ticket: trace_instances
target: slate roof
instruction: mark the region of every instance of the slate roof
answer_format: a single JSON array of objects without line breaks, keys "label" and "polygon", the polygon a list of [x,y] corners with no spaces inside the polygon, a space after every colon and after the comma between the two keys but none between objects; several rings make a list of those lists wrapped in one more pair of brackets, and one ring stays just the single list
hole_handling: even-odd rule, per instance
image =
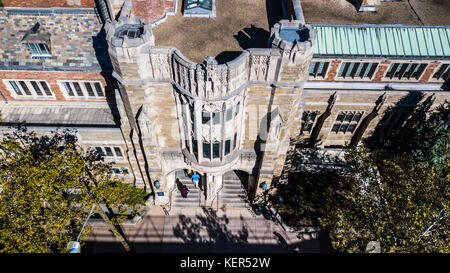
[{"label": "slate roof", "polygon": [[[25,14],[17,9],[0,9],[0,70],[14,69],[21,70],[45,70],[90,71],[110,71],[112,68],[108,54],[107,46],[102,29],[102,23],[99,19],[94,9],[49,9],[47,13],[39,15],[39,12],[43,9],[27,9]],[[50,33],[51,49],[52,58],[48,59],[32,59],[29,50],[25,44],[20,42],[26,32],[30,30],[36,23],[40,23],[40,29],[44,32]]]},{"label": "slate roof", "polygon": [[69,106],[65,105],[49,106],[15,106],[10,106],[6,105],[0,108],[0,112],[2,119],[2,123],[7,124],[15,124],[20,123],[56,126],[58,125],[87,126],[116,126],[112,111],[107,105],[103,106],[92,106],[88,105],[84,106]]},{"label": "slate roof", "polygon": [[401,57],[424,59],[443,58],[447,59],[450,58],[450,27],[446,26],[429,26],[423,27],[399,26],[347,25],[311,25],[317,30],[316,41],[316,45],[313,53],[317,56],[336,56],[343,55],[366,56]]}]

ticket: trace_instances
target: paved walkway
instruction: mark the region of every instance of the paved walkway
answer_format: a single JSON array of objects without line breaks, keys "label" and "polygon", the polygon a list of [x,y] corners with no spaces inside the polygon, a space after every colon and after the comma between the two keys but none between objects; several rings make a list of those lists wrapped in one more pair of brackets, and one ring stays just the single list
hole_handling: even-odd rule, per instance
[{"label": "paved walkway", "polygon": [[[277,224],[260,216],[253,217],[247,209],[229,209],[225,211],[199,208],[173,208],[167,217],[159,207],[153,206],[141,222],[135,225],[122,225],[124,231],[128,240],[137,253],[265,253],[292,253],[295,247],[299,247],[301,252],[319,252],[320,248],[317,236],[306,234],[298,238],[296,233],[287,233]],[[105,224],[95,224],[92,233],[86,241],[84,252],[108,253],[119,252],[124,252],[122,246]]]}]

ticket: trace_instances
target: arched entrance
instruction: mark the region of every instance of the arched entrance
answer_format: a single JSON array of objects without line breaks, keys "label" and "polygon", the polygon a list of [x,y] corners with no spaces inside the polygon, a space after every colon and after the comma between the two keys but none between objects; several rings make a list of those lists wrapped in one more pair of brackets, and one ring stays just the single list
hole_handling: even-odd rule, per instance
[{"label": "arched entrance", "polygon": [[249,192],[251,192],[251,177],[248,172],[240,170],[232,170],[223,174],[222,179],[222,188],[219,193],[218,200],[218,206],[223,209],[228,208],[249,208]]},{"label": "arched entrance", "polygon": [[[173,190],[171,194],[171,207],[199,207],[200,205],[202,192],[205,186],[205,181],[203,173],[198,172],[200,179],[198,187],[195,187],[189,173],[193,174],[194,170],[183,169],[179,169],[171,172],[167,176],[167,180],[172,180],[171,183],[173,183]],[[181,196],[183,186],[187,187],[189,191],[186,197]]]}]

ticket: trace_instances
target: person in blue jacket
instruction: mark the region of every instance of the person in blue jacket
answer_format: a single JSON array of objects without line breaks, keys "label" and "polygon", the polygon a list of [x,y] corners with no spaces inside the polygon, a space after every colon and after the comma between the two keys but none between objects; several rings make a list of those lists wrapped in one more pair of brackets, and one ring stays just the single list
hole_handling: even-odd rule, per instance
[{"label": "person in blue jacket", "polygon": [[191,177],[195,187],[197,188],[198,186],[199,181],[200,177],[200,176],[196,171],[195,174],[191,175],[193,176]]}]

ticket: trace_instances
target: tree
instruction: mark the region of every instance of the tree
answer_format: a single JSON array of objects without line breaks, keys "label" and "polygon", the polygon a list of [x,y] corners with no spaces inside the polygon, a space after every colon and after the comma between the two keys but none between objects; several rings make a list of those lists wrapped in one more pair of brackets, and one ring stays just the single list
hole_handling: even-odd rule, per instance
[{"label": "tree", "polygon": [[[450,197],[448,175],[441,176],[431,167],[423,165],[417,163],[412,155],[407,153],[396,155],[388,154],[380,150],[370,151],[362,147],[350,150],[346,156],[347,163],[356,171],[353,175],[340,177],[340,189],[344,189],[334,196],[335,207],[320,219],[321,225],[329,229],[333,247],[340,251],[349,252],[365,252],[365,247],[369,241],[379,241],[383,252],[450,252],[450,230],[448,214],[450,210]],[[445,170],[447,174],[449,163],[447,159]]]},{"label": "tree", "polygon": [[[145,191],[135,188],[131,185],[123,183],[123,179],[111,178],[108,172],[111,165],[104,162],[102,157],[93,151],[83,151],[77,144],[77,137],[72,131],[55,132],[51,135],[40,136],[23,128],[19,128],[11,134],[7,134],[0,142],[0,252],[37,253],[67,252],[66,247],[67,243],[76,239],[89,211],[94,204],[105,204],[109,210],[108,216],[96,205],[97,211],[110,226],[111,230],[124,242],[123,237],[118,226],[126,217],[125,212],[131,209],[132,214],[138,213],[144,202]],[[82,231],[81,240],[89,234],[89,228]]]}]

